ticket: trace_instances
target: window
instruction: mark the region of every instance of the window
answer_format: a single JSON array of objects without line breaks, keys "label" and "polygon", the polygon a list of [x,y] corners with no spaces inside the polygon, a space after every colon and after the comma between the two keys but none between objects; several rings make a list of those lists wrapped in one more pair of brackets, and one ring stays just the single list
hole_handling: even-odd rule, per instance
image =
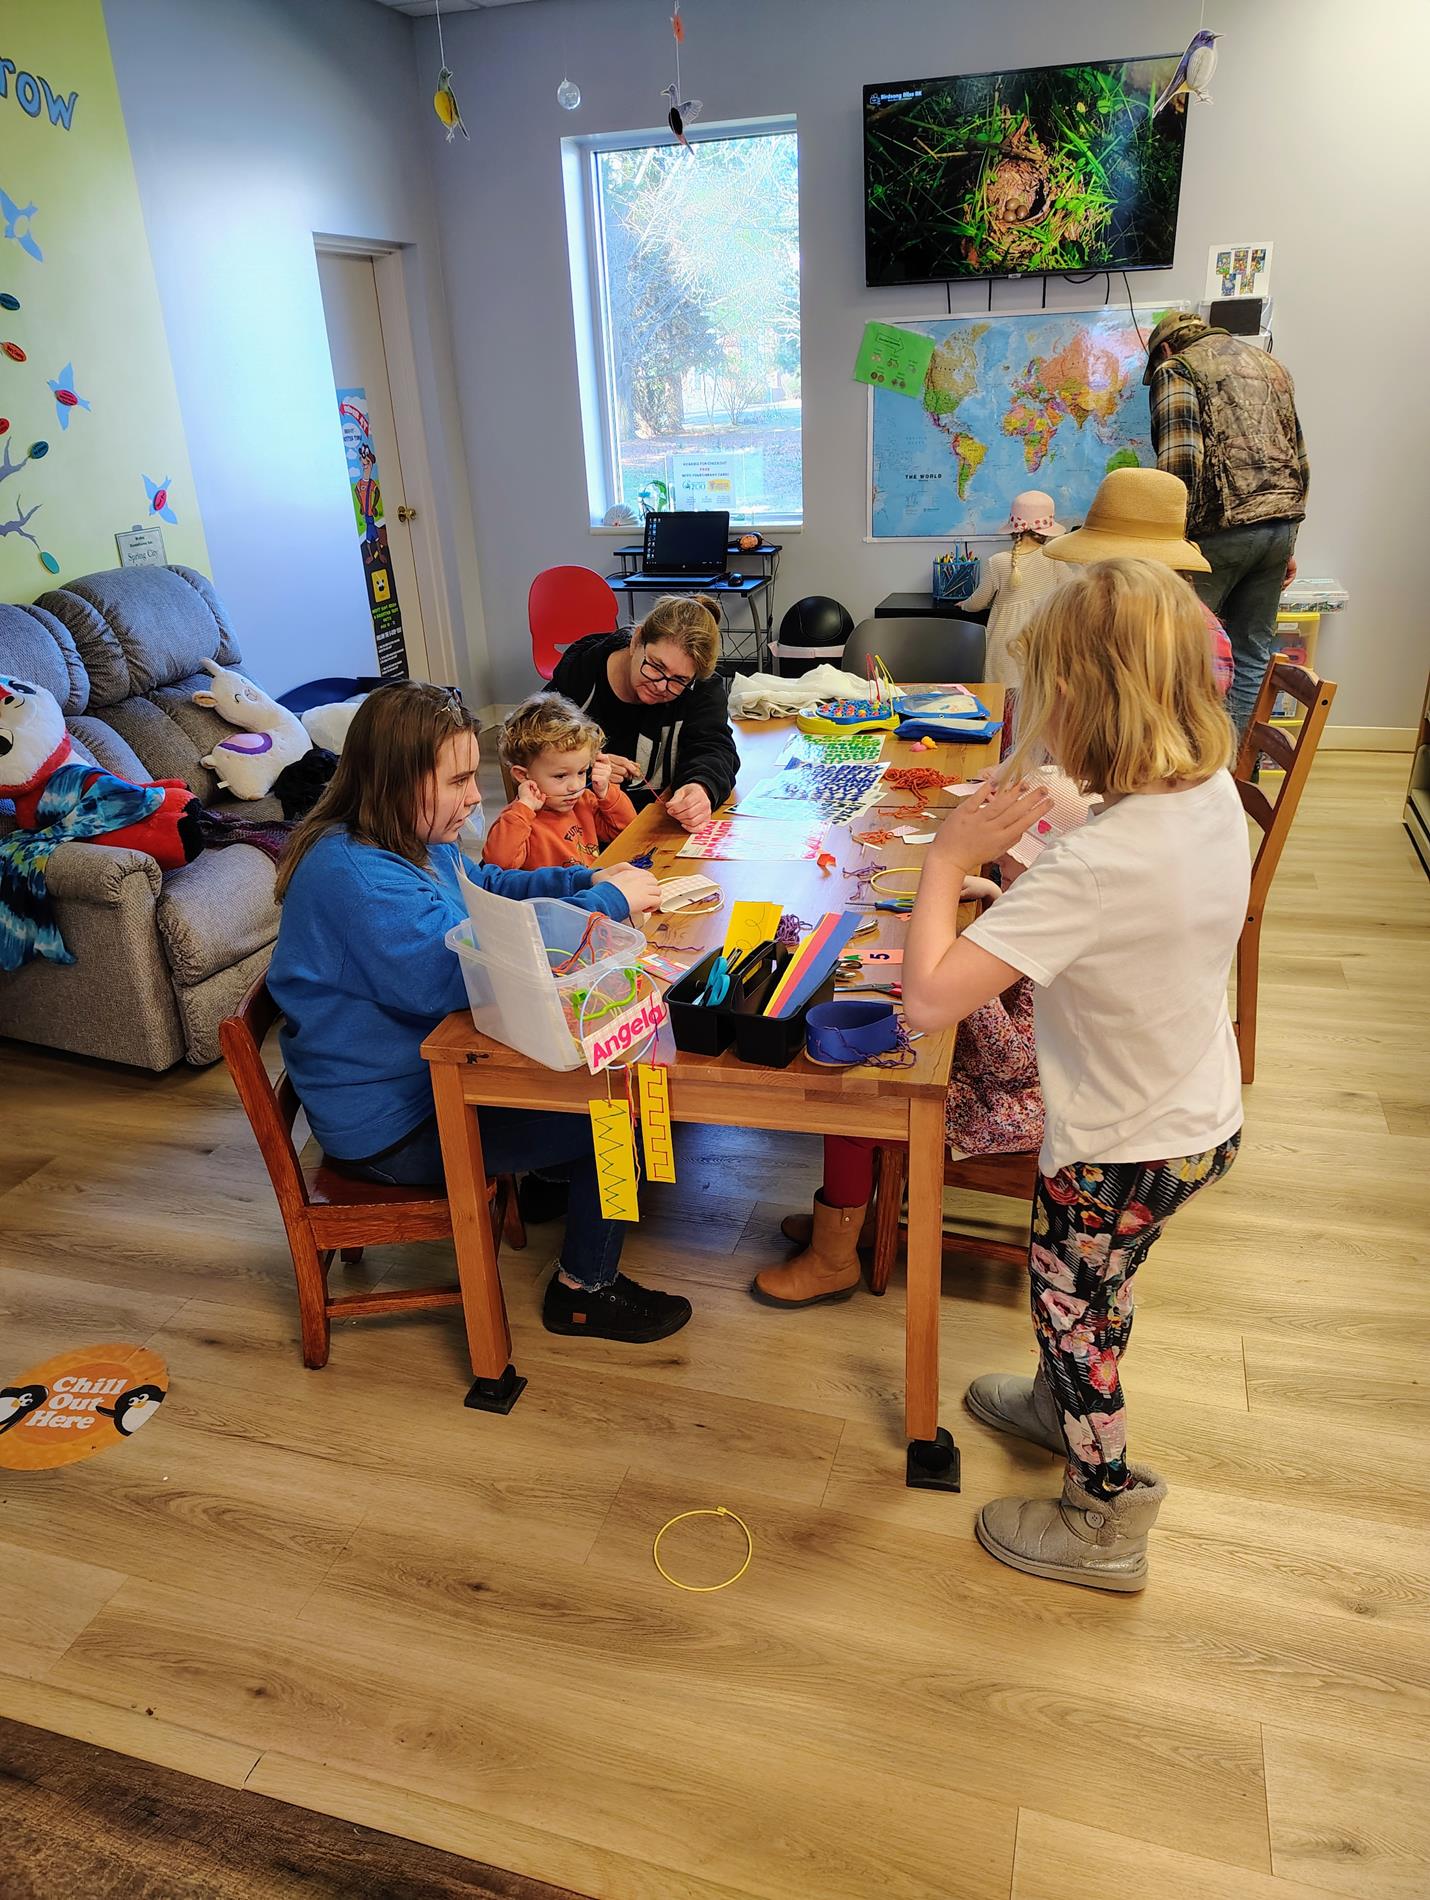
[{"label": "window", "polygon": [[568,207],[592,523],[622,502],[640,516],[650,509],[728,508],[733,522],[798,524],[802,518],[800,345],[797,141],[792,127],[699,137],[693,144],[568,141]]}]

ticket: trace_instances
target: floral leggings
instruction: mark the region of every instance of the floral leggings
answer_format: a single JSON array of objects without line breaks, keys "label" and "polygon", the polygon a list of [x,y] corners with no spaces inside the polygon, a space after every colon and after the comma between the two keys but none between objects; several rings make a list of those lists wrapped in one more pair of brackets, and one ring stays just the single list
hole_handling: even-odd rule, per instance
[{"label": "floral leggings", "polygon": [[1109,1496],[1127,1487],[1126,1418],[1118,1366],[1133,1327],[1133,1278],[1167,1221],[1197,1192],[1221,1178],[1234,1162],[1241,1139],[1240,1130],[1216,1148],[1195,1156],[1145,1163],[1072,1164],[1051,1177],[1039,1176],[1035,1187],[1029,1260],[1032,1313],[1045,1379],[1056,1401],[1073,1476],[1092,1494]]}]

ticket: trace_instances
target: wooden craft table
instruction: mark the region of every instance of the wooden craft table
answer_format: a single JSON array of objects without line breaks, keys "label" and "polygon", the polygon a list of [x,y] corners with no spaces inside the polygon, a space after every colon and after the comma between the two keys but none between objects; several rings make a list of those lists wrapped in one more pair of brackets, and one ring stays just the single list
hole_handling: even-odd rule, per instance
[{"label": "wooden craft table", "polygon": [[[669,1104],[673,1121],[864,1136],[909,1146],[905,1414],[908,1482],[921,1487],[957,1489],[959,1457],[951,1435],[938,1426],[939,1318],[946,1091],[955,1032],[929,1033],[913,1045],[917,1060],[906,1070],[832,1070],[811,1064],[801,1052],[785,1070],[741,1063],[733,1048],[714,1058],[676,1051],[667,1022],[649,1059],[670,1064]],[[477,1033],[468,1012],[452,1013],[422,1044],[431,1068],[474,1384],[465,1403],[477,1409],[507,1413],[525,1385],[511,1361],[511,1340],[486,1202],[484,1160],[475,1106],[501,1106],[586,1113],[589,1099],[608,1094],[608,1080],[581,1069],[557,1073]],[[862,893],[843,871],[862,861],[917,866],[928,848],[896,840],[872,850],[852,842],[849,827],[831,827],[826,846],[839,860],[831,872],[812,864],[676,860],[686,834],[652,804],[604,855],[610,864],[652,852],[660,878],[700,871],[718,882],[728,901],[714,916],[649,920],[646,934],[684,963],[683,951],[719,947],[733,899],[775,899],[810,923]],[[917,751],[885,734],[884,763],[930,765],[960,780],[997,761],[997,741]],[[771,772],[794,722],[741,722],[735,730],[742,762],[736,797]],[[862,948],[900,944],[907,930],[907,915],[874,911],[879,931],[858,940]],[[855,831],[906,823],[907,816],[872,810],[853,823]],[[981,684],[972,689],[1000,717],[1003,688]],[[881,802],[919,811],[909,794],[890,791]],[[899,1208],[880,1204],[881,1223],[897,1223]],[[932,809],[948,809],[949,796],[935,793]],[[752,1303],[751,1325],[771,1323]],[[699,1355],[698,1307],[690,1347]]]}]

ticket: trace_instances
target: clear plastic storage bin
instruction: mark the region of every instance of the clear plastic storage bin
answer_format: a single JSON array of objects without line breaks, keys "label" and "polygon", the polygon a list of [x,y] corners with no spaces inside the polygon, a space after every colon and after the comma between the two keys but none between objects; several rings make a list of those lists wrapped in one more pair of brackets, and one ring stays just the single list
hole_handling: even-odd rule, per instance
[{"label": "clear plastic storage bin", "polygon": [[585,955],[580,965],[563,974],[514,963],[478,947],[469,919],[449,930],[445,940],[460,960],[474,1023],[479,1032],[554,1070],[569,1070],[582,1066],[584,1056],[569,1027],[562,999],[636,966],[647,947],[643,934],[602,914],[585,911],[558,899],[535,899],[526,907],[535,912],[550,962],[557,965],[585,943]]}]

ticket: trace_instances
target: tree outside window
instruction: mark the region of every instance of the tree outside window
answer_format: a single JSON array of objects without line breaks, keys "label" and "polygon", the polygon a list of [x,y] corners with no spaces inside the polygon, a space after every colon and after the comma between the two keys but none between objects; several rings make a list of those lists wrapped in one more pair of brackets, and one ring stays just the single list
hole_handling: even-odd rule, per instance
[{"label": "tree outside window", "polygon": [[797,142],[793,131],[771,133],[599,151],[594,155],[596,204],[601,240],[601,331],[609,396],[609,459],[615,500],[642,511],[680,506],[727,507],[736,522],[800,522],[802,513]]}]

